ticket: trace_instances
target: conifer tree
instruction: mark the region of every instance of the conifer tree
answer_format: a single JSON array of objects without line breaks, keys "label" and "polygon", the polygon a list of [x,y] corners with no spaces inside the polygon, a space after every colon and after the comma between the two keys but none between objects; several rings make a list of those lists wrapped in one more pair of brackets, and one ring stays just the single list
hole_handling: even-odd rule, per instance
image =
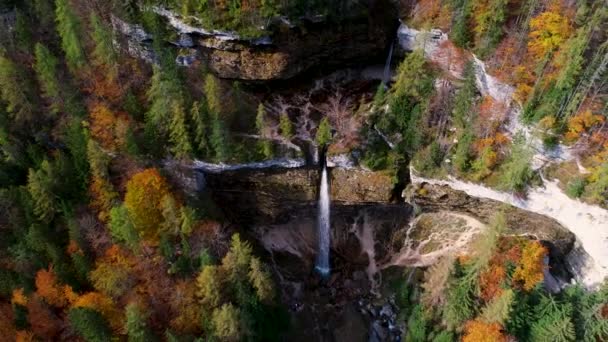
[{"label": "conifer tree", "polygon": [[213,309],[218,307],[221,304],[223,295],[223,276],[219,267],[212,265],[208,265],[203,267],[203,268],[196,280],[197,288],[198,288],[197,295],[200,299],[200,301],[204,308],[208,312]]},{"label": "conifer tree", "polygon": [[128,339],[129,342],[149,342],[152,338],[151,334],[147,326],[147,319],[146,315],[137,303],[130,303],[126,306],[125,315],[126,320],[125,325],[125,329],[127,333]]},{"label": "conifer tree", "polygon": [[272,303],[274,295],[274,285],[271,278],[269,272],[265,269],[265,265],[257,258],[253,257],[250,264],[249,279],[256,291],[257,296],[262,302],[267,303]]},{"label": "conifer tree", "polygon": [[213,115],[212,122],[210,142],[214,152],[215,158],[218,161],[224,161],[228,159],[230,155],[230,144],[228,132],[222,119],[217,116],[218,115]]},{"label": "conifer tree", "polygon": [[464,79],[462,87],[458,91],[455,97],[454,104],[453,115],[455,124],[460,128],[463,129],[469,125],[474,118],[473,112],[473,107],[476,90],[476,86],[474,66],[473,62],[470,61],[466,63],[463,74]]},{"label": "conifer tree", "polygon": [[222,107],[221,100],[220,87],[218,82],[216,78],[211,74],[207,74],[205,78],[204,89],[204,93],[206,98],[207,104],[208,109],[211,116],[220,116],[222,113]]},{"label": "conifer tree", "polygon": [[44,160],[41,165],[40,169],[36,171],[32,169],[29,170],[28,177],[27,188],[34,203],[34,212],[38,218],[43,222],[50,222],[53,218],[57,209],[57,205],[53,191],[52,183],[53,181],[53,173],[51,164],[46,160]]},{"label": "conifer tree", "polygon": [[261,140],[258,144],[258,148],[262,154],[266,158],[271,158],[273,154],[272,144],[268,137],[268,130],[267,126],[266,119],[267,114],[263,104],[260,103],[257,110],[256,119],[255,123],[257,132],[261,139]]},{"label": "conifer tree", "polygon": [[68,65],[73,72],[75,72],[85,66],[86,60],[85,54],[80,34],[81,32],[82,26],[79,19],[74,13],[68,0],[55,0],[55,10],[58,34],[61,38],[61,44],[66,56],[66,60]]},{"label": "conifer tree", "polygon": [[191,109],[190,114],[190,121],[192,122],[194,134],[193,135],[194,146],[197,151],[203,156],[208,155],[209,151],[208,130],[209,119],[205,103],[194,102]]},{"label": "conifer tree", "polygon": [[328,117],[324,117],[321,121],[318,128],[315,139],[317,143],[318,146],[326,146],[331,140],[331,127],[329,123]]},{"label": "conifer tree", "polygon": [[51,108],[54,113],[56,113],[60,110],[59,106],[60,98],[60,87],[57,70],[58,60],[44,45],[37,43],[35,47],[35,55],[36,59],[34,67],[41,88],[46,99],[51,102]]},{"label": "conifer tree", "polygon": [[74,308],[69,311],[68,316],[70,323],[77,333],[87,341],[90,342],[106,342],[111,340],[112,335],[106,319],[98,312],[92,309],[83,307],[77,307],[79,308]]},{"label": "conifer tree", "polygon": [[93,52],[93,58],[95,63],[99,66],[104,66],[108,73],[108,77],[113,80],[117,75],[117,53],[114,47],[113,41],[112,32],[96,13],[92,13],[90,19],[92,29],[91,36],[95,45]]},{"label": "conifer tree", "polygon": [[123,205],[121,205],[111,209],[109,226],[112,237],[117,240],[125,243],[127,247],[134,251],[138,250],[140,239],[138,234],[133,225],[129,216],[127,208]]},{"label": "conifer tree", "polygon": [[221,308],[214,310],[212,317],[213,329],[214,336],[224,341],[240,341],[244,334],[244,328],[241,322],[241,310],[230,304],[224,304]]},{"label": "conifer tree", "polygon": [[20,123],[34,119],[34,114],[36,106],[35,98],[32,92],[34,88],[27,77],[21,69],[9,58],[0,54],[0,91],[1,99],[7,104],[6,109],[16,121]]},{"label": "conifer tree", "polygon": [[192,148],[186,125],[186,119],[183,107],[178,101],[173,104],[172,116],[170,126],[170,141],[172,145],[171,149],[174,155],[179,159],[184,159],[189,158],[192,152]]},{"label": "conifer tree", "polygon": [[294,130],[293,125],[289,117],[286,113],[280,114],[279,125],[281,135],[287,139],[289,139],[293,138],[294,134]]},{"label": "conifer tree", "polygon": [[519,132],[516,135],[511,146],[510,154],[502,167],[501,173],[502,171],[501,181],[502,187],[506,190],[518,192],[524,192],[532,179],[533,175],[533,171],[531,167],[531,163],[533,155],[532,152],[527,144],[526,139],[523,133]]},{"label": "conifer tree", "polygon": [[483,308],[481,315],[482,320],[487,323],[497,323],[504,326],[511,314],[514,297],[514,293],[512,289],[507,289],[498,297],[493,299],[487,306]]}]

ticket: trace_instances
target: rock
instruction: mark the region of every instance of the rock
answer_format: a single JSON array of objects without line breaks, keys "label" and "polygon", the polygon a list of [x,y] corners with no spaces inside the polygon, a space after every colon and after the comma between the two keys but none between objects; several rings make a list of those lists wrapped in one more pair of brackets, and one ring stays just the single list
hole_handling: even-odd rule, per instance
[{"label": "rock", "polygon": [[[344,17],[340,22],[330,22],[323,16],[314,16],[300,19],[297,23],[291,23],[286,20],[275,20],[273,25],[267,28],[270,32],[269,36],[252,39],[246,39],[233,32],[227,32],[190,26],[177,14],[164,8],[154,7],[154,11],[165,18],[177,33],[182,35],[177,45],[181,47],[194,47],[198,49],[203,60],[212,72],[222,78],[237,79],[251,81],[283,80],[291,78],[320,65],[331,68],[343,67],[383,57],[398,25],[398,12],[390,0],[376,0],[362,6],[353,6],[352,13],[342,13]],[[132,34],[132,29],[127,29],[127,25],[120,25],[118,32]],[[193,39],[188,39],[183,35],[187,35]]]}]

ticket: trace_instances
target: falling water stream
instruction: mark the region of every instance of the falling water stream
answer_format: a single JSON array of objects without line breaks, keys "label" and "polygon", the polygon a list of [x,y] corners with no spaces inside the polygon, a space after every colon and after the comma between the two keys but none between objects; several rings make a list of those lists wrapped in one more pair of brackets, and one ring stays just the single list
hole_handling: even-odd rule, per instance
[{"label": "falling water stream", "polygon": [[318,229],[319,249],[315,269],[324,277],[330,274],[329,254],[330,246],[330,200],[327,167],[324,163],[323,168],[319,193],[318,212]]},{"label": "falling water stream", "polygon": [[382,81],[385,86],[390,81],[391,75],[391,69],[390,71],[391,66],[392,54],[393,56],[394,43],[392,43],[390,47],[388,56],[386,61],[384,70],[383,79]]}]

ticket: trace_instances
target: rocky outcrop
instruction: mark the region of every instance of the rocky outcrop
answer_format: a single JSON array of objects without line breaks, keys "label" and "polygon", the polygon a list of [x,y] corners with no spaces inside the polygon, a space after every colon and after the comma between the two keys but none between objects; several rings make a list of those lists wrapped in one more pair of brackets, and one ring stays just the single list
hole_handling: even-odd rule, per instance
[{"label": "rocky outcrop", "polygon": [[557,275],[567,278],[564,263],[568,254],[573,250],[577,237],[555,220],[546,216],[518,208],[492,199],[473,197],[462,191],[455,190],[445,185],[422,183],[417,185],[410,185],[403,194],[407,201],[413,204],[423,212],[435,212],[446,211],[467,214],[485,223],[489,223],[496,214],[502,211],[505,215],[508,229],[507,234],[520,235],[528,235],[544,242],[551,248],[551,263]]},{"label": "rocky outcrop", "polygon": [[[229,215],[238,222],[250,224],[286,222],[299,210],[316,207],[316,202],[318,198],[318,186],[320,178],[319,170],[315,168],[295,168],[291,169],[275,168],[268,169],[245,169],[225,171],[220,173],[205,172],[206,188],[210,190],[214,199],[221,207],[239,209],[227,211]],[[385,173],[367,171],[360,169],[343,169],[337,168],[330,170],[330,186],[332,203],[341,205],[375,203],[386,203],[390,201],[393,184],[391,176]]]},{"label": "rocky outcrop", "polygon": [[[232,32],[225,32],[194,27],[186,23],[176,14],[163,8],[155,8],[156,13],[166,18],[168,25],[174,29],[180,38],[175,42],[170,42],[179,49],[189,49],[188,55],[178,57],[178,63],[182,65],[190,65],[197,59],[205,62],[214,73],[223,78],[258,81],[289,79],[316,66],[327,68],[336,68],[384,57],[385,50],[394,36],[398,25],[396,10],[390,0],[377,0],[367,2],[365,10],[357,9],[357,13],[342,14],[346,18],[338,22],[321,17],[309,18],[300,18],[296,24],[285,20],[276,20],[268,28],[270,35],[256,39],[245,39]],[[138,57],[150,59],[148,55],[140,53],[145,48],[137,49],[132,44],[127,48]],[[116,30],[128,36],[131,32],[115,25]]]}]

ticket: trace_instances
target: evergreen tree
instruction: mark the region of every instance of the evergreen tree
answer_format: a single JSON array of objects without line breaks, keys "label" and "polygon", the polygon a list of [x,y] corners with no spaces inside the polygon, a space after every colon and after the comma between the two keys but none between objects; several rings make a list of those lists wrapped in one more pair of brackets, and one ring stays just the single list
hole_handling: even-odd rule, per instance
[{"label": "evergreen tree", "polygon": [[88,342],[106,342],[111,340],[112,335],[106,320],[100,313],[92,309],[83,307],[70,309],[68,316],[70,323],[77,333]]},{"label": "evergreen tree", "polygon": [[482,320],[487,323],[497,323],[504,326],[510,316],[512,310],[512,306],[514,298],[514,293],[512,289],[507,289],[498,297],[492,300],[487,306],[483,308],[481,315]]},{"label": "evergreen tree", "polygon": [[214,336],[223,341],[240,341],[245,334],[244,328],[241,322],[241,311],[231,304],[224,304],[221,308],[214,310],[212,317],[213,329]]},{"label": "evergreen tree", "polygon": [[174,155],[179,159],[184,159],[189,158],[192,152],[192,148],[186,125],[186,119],[183,107],[180,103],[176,102],[173,105],[172,116],[170,126],[170,141],[172,145],[171,149]]},{"label": "evergreen tree", "polygon": [[133,225],[129,216],[127,208],[123,205],[111,208],[109,226],[112,237],[117,240],[125,243],[131,250],[136,251],[138,250],[140,239],[138,234]]},{"label": "evergreen tree", "polygon": [[250,264],[249,279],[256,291],[257,296],[259,300],[265,303],[272,303],[274,296],[274,285],[270,273],[265,269],[265,265],[257,258],[253,257]]},{"label": "evergreen tree", "polygon": [[181,229],[181,211],[177,202],[173,196],[167,194],[161,201],[161,205],[163,218],[162,227],[163,232],[171,233],[175,235],[179,233]]},{"label": "evergreen tree", "polygon": [[212,119],[211,135],[210,139],[211,145],[213,149],[216,161],[223,161],[227,160],[230,156],[230,144],[228,132],[222,119],[221,119],[215,114]]},{"label": "evergreen tree", "polygon": [[51,104],[51,108],[54,113],[57,113],[60,109],[59,105],[60,103],[60,86],[57,69],[58,61],[44,45],[37,43],[35,47],[35,55],[36,59],[34,67],[40,85],[45,97]]},{"label": "evergreen tree", "polygon": [[34,212],[41,222],[50,222],[53,218],[57,209],[57,205],[54,193],[53,192],[53,172],[51,164],[46,160],[44,160],[41,165],[40,169],[36,171],[32,169],[29,170],[28,177],[27,188],[34,203]]},{"label": "evergreen tree", "polygon": [[129,303],[126,307],[125,314],[126,318],[125,329],[127,333],[128,339],[129,342],[147,342],[152,340],[151,334],[147,326],[147,318],[145,314],[142,310],[137,304],[133,303]]},{"label": "evergreen tree", "polygon": [[413,342],[423,342],[427,340],[427,334],[426,330],[428,325],[424,316],[424,311],[419,303],[414,307],[410,316],[408,320],[408,325],[407,334],[405,340]]},{"label": "evergreen tree", "polygon": [[193,125],[194,135],[193,133],[194,140],[194,146],[200,155],[204,156],[209,154],[208,128],[209,118],[207,114],[207,110],[204,103],[194,102],[191,109],[190,114],[190,119]]},{"label": "evergreen tree", "polygon": [[256,119],[255,123],[258,134],[262,140],[258,144],[258,148],[262,154],[266,158],[271,158],[273,154],[272,144],[268,137],[268,130],[266,120],[267,113],[263,105],[260,103],[257,110]]},{"label": "evergreen tree", "polygon": [[108,169],[110,161],[110,156],[106,153],[102,149],[96,141],[90,138],[87,143],[87,156],[92,176],[105,179],[109,178]]},{"label": "evergreen tree", "polygon": [[92,54],[95,62],[98,66],[103,66],[107,69],[109,78],[112,79],[116,78],[118,70],[117,69],[117,53],[114,47],[113,41],[112,32],[96,13],[92,13],[90,19],[92,29],[91,36],[95,46]]},{"label": "evergreen tree", "polygon": [[453,115],[455,124],[460,128],[463,129],[469,125],[475,118],[473,111],[473,107],[476,93],[476,85],[474,65],[472,61],[466,63],[463,74],[464,79],[462,87],[458,91],[455,98],[454,103]]},{"label": "evergreen tree", "polygon": [[68,0],[55,0],[55,10],[58,34],[61,38],[62,47],[65,53],[67,64],[74,73],[86,65],[86,59],[84,50],[80,35],[81,33],[81,25],[80,21],[71,8]]},{"label": "evergreen tree", "polygon": [[524,134],[520,132],[514,138],[509,156],[503,165],[502,170],[501,183],[503,188],[510,191],[520,192],[524,192],[532,179],[533,175],[533,171],[531,167],[531,163],[533,155],[532,152],[527,144]]},{"label": "evergreen tree", "polygon": [[321,121],[318,128],[315,139],[317,143],[318,146],[325,146],[330,142],[332,137],[331,134],[331,127],[329,123],[328,117],[324,117]]},{"label": "evergreen tree", "polygon": [[32,92],[34,88],[25,74],[12,60],[7,57],[0,54],[0,91],[1,99],[7,104],[6,109],[17,122],[24,122],[34,119],[34,114],[36,106],[35,98]]},{"label": "evergreen tree", "polygon": [[293,125],[288,115],[284,113],[280,115],[279,126],[280,131],[281,135],[287,139],[289,139],[293,138],[294,134],[294,130]]},{"label": "evergreen tree", "polygon": [[205,311],[209,312],[215,308],[219,307],[222,302],[223,292],[223,276],[219,267],[212,265],[208,265],[203,267],[201,272],[196,279],[197,289],[197,296],[199,297]]},{"label": "evergreen tree", "polygon": [[221,99],[220,86],[216,78],[212,74],[208,74],[205,78],[204,87],[204,92],[208,109],[211,116],[222,116],[222,108]]}]

